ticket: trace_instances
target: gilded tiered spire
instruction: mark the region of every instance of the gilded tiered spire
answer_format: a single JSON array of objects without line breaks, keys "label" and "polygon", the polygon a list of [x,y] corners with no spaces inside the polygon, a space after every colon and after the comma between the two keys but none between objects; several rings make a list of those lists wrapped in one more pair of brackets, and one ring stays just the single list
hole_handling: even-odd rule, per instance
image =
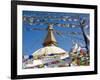
[{"label": "gilded tiered spire", "polygon": [[53,26],[51,25],[49,25],[48,28],[48,33],[44,41],[43,46],[50,46],[54,45],[57,46],[57,42],[54,36],[53,30]]}]

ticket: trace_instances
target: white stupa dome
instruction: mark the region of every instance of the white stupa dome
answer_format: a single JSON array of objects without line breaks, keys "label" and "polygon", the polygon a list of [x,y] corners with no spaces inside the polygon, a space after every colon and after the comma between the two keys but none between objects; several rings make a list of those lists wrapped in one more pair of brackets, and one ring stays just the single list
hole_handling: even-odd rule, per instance
[{"label": "white stupa dome", "polygon": [[46,54],[44,55],[54,54],[58,54],[65,53],[67,55],[69,54],[64,50],[58,47],[54,46],[47,46],[42,48],[41,48],[34,52],[33,55],[36,56],[34,55],[40,56],[38,55],[43,55]]}]

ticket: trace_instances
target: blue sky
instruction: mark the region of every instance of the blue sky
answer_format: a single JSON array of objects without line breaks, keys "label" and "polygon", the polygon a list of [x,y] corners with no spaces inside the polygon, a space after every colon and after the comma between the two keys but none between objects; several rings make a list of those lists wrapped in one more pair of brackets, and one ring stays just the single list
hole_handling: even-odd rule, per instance
[{"label": "blue sky", "polygon": [[[26,55],[30,55],[37,50],[42,47],[44,46],[42,44],[47,34],[47,31],[45,30],[30,30],[28,29],[35,28],[46,28],[49,26],[46,24],[38,24],[30,25],[27,23],[23,22],[23,27],[22,25],[23,31],[22,30],[23,34],[23,54]],[[58,46],[63,49],[67,51],[71,51],[69,50],[71,49],[73,44],[72,45],[72,41],[75,41],[81,44],[83,44],[84,47],[85,45],[85,44],[84,40],[83,35],[78,35],[74,36],[66,34],[61,35],[63,36],[59,35],[56,35],[58,34],[54,33],[56,39],[58,43]],[[54,16],[58,17],[63,16],[75,16],[80,15],[80,19],[81,18],[85,17],[88,21],[87,24],[88,27],[89,25],[89,14],[84,14],[80,13],[82,14],[76,13],[69,13],[53,12],[44,12],[40,11],[42,12],[34,11],[23,11],[23,14],[21,15],[26,16],[33,16],[37,17],[42,16]],[[81,32],[81,30],[78,26],[78,28],[70,28],[58,26],[57,25],[55,26],[54,24],[54,30],[58,30],[64,32]],[[51,22],[56,22],[62,24],[69,24],[67,23],[74,24],[79,24],[79,22],[77,21],[67,21],[59,20],[61,21],[50,20],[53,18],[51,18],[46,21]],[[85,31],[88,32],[89,32],[89,28],[85,28]]]}]

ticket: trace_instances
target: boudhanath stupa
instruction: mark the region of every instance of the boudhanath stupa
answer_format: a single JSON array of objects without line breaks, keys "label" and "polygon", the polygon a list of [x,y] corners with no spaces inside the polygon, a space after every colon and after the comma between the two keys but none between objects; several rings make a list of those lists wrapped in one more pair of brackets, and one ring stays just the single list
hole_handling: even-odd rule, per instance
[{"label": "boudhanath stupa", "polygon": [[[54,34],[54,30],[52,25],[49,25],[47,31],[48,29],[48,32],[45,39],[44,40],[43,44],[43,48],[41,48],[36,51],[32,54],[34,58],[34,62],[33,65],[38,65],[52,62],[57,60],[61,61],[61,60],[66,58],[70,56],[69,55],[68,52],[58,47],[58,44],[55,38]],[[67,63],[67,62],[68,61],[64,62]],[[54,56],[51,56],[52,55]],[[36,58],[38,59],[35,59]]]},{"label": "boudhanath stupa", "polygon": [[54,36],[53,30],[53,26],[51,25],[49,25],[48,28],[48,33],[45,39],[43,44],[43,48],[38,49],[38,50],[33,53],[33,56],[44,56],[52,54],[64,55],[64,53],[67,57],[68,55],[68,53],[64,50],[56,46],[58,45],[58,44]]}]

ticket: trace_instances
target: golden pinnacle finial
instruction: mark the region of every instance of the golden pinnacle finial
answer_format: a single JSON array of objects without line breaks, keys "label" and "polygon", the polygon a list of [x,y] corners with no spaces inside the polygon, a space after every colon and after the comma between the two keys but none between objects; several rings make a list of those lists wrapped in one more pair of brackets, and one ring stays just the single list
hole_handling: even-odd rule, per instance
[{"label": "golden pinnacle finial", "polygon": [[43,46],[50,46],[54,45],[57,46],[57,42],[54,36],[53,25],[48,25],[48,33],[44,41]]}]

